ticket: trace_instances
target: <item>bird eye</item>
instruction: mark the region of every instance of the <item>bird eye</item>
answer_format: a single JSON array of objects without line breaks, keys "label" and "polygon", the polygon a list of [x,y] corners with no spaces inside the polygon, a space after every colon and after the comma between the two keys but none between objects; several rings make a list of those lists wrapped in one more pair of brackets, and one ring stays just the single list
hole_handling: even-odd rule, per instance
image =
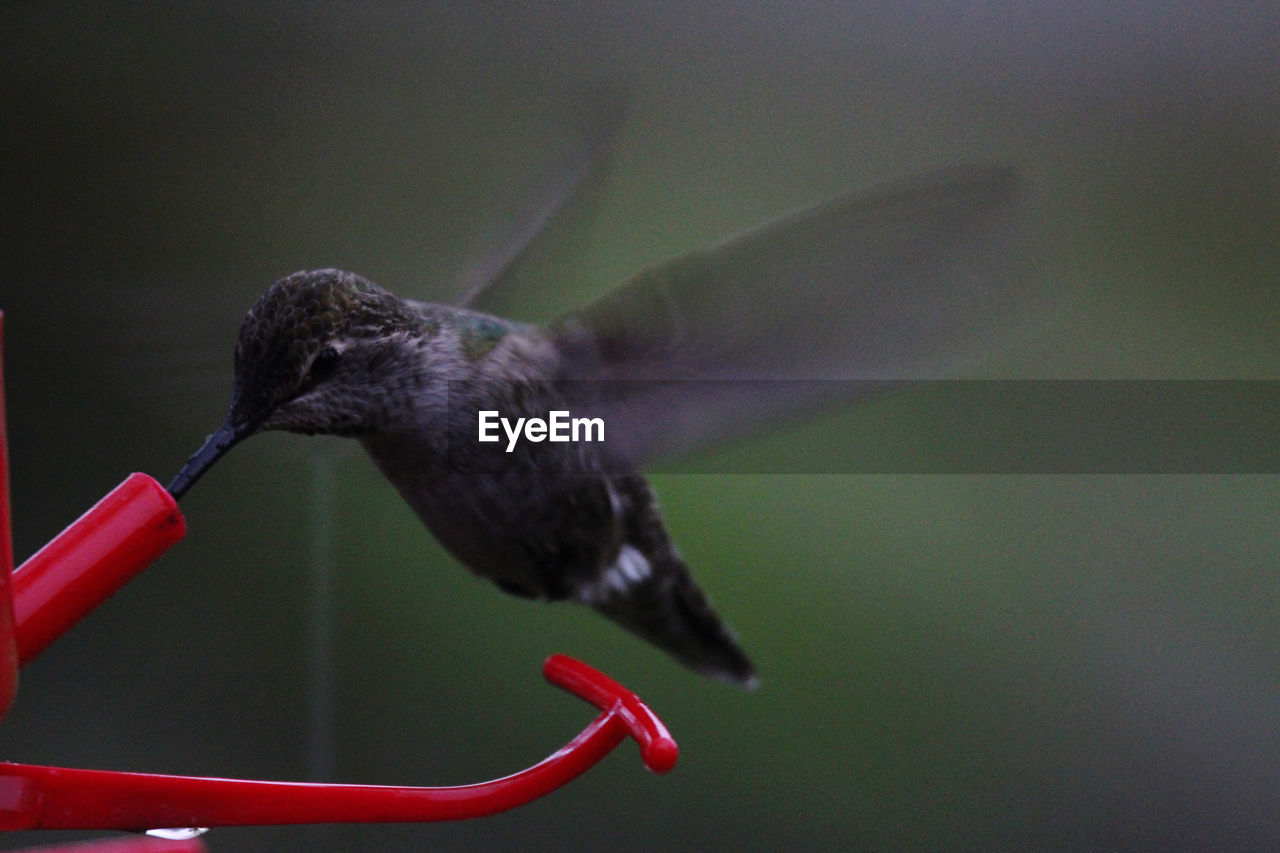
[{"label": "bird eye", "polygon": [[327,346],[314,358],[310,368],[310,377],[314,380],[322,380],[331,376],[334,372],[340,359],[340,353],[335,347]]}]

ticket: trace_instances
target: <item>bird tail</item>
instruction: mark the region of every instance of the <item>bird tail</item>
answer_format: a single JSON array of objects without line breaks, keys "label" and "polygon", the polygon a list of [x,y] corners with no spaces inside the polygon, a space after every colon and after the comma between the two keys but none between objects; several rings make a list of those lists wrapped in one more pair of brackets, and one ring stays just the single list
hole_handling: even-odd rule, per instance
[{"label": "bird tail", "polygon": [[647,554],[632,544],[623,544],[616,560],[605,571],[597,582],[581,592],[579,599],[633,633],[661,648],[690,669],[749,690],[759,685],[755,671],[733,634],[716,613],[680,558],[667,542],[667,547]]}]

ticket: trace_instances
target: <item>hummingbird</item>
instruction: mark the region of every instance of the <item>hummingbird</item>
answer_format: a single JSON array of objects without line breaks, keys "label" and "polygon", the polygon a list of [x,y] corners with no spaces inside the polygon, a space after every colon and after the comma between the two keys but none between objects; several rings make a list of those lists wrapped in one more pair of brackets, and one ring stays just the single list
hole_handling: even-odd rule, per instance
[{"label": "hummingbird", "polygon": [[[404,299],[352,272],[324,269],[296,272],[273,283],[250,308],[238,331],[229,414],[167,487],[179,498],[226,452],[245,438],[268,429],[355,438],[432,534],[462,565],[517,597],[585,604],[700,673],[750,689],[758,684],[754,667],[691,574],[666,527],[653,490],[639,470],[662,454],[685,452],[837,397],[856,395],[857,384],[792,380],[924,378],[980,347],[1000,325],[1013,291],[1002,273],[1018,180],[1010,169],[962,165],[835,198],[639,274],[604,296],[544,324],[511,320],[467,307]],[[611,432],[609,444],[530,442],[481,446],[477,439],[477,414],[487,410],[524,418],[588,403],[597,407]]]}]

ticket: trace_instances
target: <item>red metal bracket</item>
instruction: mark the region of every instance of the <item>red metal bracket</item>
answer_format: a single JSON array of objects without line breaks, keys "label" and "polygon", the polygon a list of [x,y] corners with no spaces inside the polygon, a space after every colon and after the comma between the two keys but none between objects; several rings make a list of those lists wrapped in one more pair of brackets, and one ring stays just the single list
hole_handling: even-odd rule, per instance
[{"label": "red metal bracket", "polygon": [[[0,830],[41,829],[102,829],[143,830],[152,828],[345,822],[407,822],[453,820],[483,816],[510,809],[547,794],[586,771],[630,734],[640,745],[642,760],[651,771],[664,774],[676,764],[678,747],[661,721],[635,694],[589,666],[562,655],[553,655],[543,665],[546,679],[600,708],[601,714],[565,747],[528,769],[497,780],[470,785],[436,788],[254,781],[63,768],[0,762]],[[10,576],[9,512],[3,424],[3,385],[0,377],[0,563],[0,715],[13,699],[16,671],[185,535],[185,521],[175,501],[157,481],[144,474],[133,474]]]}]

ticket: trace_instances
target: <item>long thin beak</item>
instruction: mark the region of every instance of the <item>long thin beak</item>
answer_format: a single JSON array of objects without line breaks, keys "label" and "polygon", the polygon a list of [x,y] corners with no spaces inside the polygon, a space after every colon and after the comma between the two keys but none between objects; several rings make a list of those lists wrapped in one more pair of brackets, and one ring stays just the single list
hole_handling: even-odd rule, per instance
[{"label": "long thin beak", "polygon": [[175,499],[179,499],[203,474],[209,468],[233,446],[253,431],[253,425],[238,425],[227,422],[205,440],[203,445],[188,461],[168,486],[168,491]]}]

